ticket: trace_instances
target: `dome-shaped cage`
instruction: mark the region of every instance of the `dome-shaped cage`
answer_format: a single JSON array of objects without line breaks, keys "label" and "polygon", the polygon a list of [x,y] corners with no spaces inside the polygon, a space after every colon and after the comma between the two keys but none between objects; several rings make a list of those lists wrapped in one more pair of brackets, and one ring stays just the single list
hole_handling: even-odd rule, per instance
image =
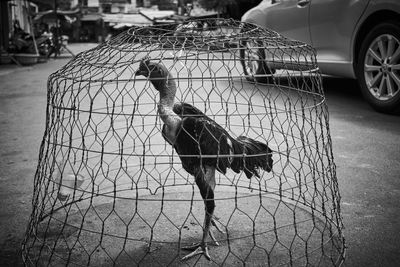
[{"label": "dome-shaped cage", "polygon": [[[232,266],[250,265],[261,266],[341,265],[345,250],[340,211],[340,199],[332,153],[327,110],[314,50],[308,45],[287,39],[276,33],[252,25],[231,20],[214,19],[145,27],[134,27],[97,47],[82,53],[49,77],[46,127],[34,183],[33,209],[23,246],[23,259],[26,265],[117,266],[139,265],[150,266],[210,264]],[[185,144],[179,146],[165,137],[171,132],[163,127],[168,113],[181,123],[188,120],[181,113],[174,117],[169,109],[161,110],[164,92],[157,88],[157,79],[151,77],[150,61],[153,66],[164,66],[167,83],[173,81],[176,92],[170,95],[169,102],[190,104],[209,117],[192,115],[193,121],[221,127],[214,128],[231,138],[223,143],[220,136],[214,138],[209,148],[219,152],[209,155],[197,152],[182,154]],[[215,241],[207,237],[210,261],[200,255],[182,261],[187,252],[182,248],[202,239],[208,198],[203,199],[197,177],[181,165],[185,158],[197,158],[198,169],[210,169],[215,173],[214,204],[211,227]],[[261,159],[246,173],[251,158]],[[137,71],[148,62],[146,75]],[[253,140],[253,145],[244,150],[246,140]],[[199,134],[210,133],[208,125]],[[221,161],[225,163],[226,173],[220,168]],[[233,168],[235,159],[241,167]],[[228,153],[220,153],[225,145]],[[252,149],[264,148],[252,154]]]}]

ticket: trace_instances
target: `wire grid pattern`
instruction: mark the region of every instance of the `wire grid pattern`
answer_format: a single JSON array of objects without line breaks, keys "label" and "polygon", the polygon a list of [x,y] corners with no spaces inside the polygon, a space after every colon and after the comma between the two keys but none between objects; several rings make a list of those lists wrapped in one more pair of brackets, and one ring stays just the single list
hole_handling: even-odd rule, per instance
[{"label": "wire grid pattern", "polygon": [[[211,19],[145,27],[134,27],[91,50],[81,53],[49,77],[46,127],[39,155],[39,161],[34,181],[33,207],[22,250],[25,265],[112,266],[140,265],[145,266],[181,266],[210,265],[241,266],[245,264],[261,266],[338,266],[343,262],[345,251],[339,194],[329,129],[328,114],[314,51],[310,46],[284,38],[275,32],[232,20]],[[186,261],[179,260],[185,254],[180,248],[201,238],[204,207],[193,177],[185,172],[175,151],[161,136],[162,123],[157,114],[158,93],[147,79],[135,75],[141,59],[146,57],[165,65],[175,78],[179,89],[174,100],[194,105],[223,127],[234,137],[244,135],[265,143],[273,150],[273,169],[272,173],[260,172],[260,178],[247,179],[245,175],[228,171],[226,175],[218,173],[215,195],[216,206],[215,215],[226,234],[216,233],[220,246],[210,246],[211,262],[200,256]]]}]

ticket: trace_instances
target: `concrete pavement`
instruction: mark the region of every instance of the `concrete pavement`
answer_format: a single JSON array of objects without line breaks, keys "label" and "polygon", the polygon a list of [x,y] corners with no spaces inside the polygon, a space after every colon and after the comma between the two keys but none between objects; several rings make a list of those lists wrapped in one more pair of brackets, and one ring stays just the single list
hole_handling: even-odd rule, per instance
[{"label": "concrete pavement", "polygon": [[[327,78],[324,83],[330,114],[330,124],[334,155],[342,200],[342,215],[344,220],[346,241],[348,248],[345,266],[400,266],[400,117],[376,113],[363,101],[353,81],[340,79]],[[0,76],[0,266],[17,266],[22,264],[18,253],[31,209],[31,201],[33,189],[33,180],[39,153],[39,148],[44,129],[46,102],[46,84],[48,75],[68,62],[69,58],[62,58],[4,74]],[[76,52],[87,47],[70,45]]]},{"label": "concrete pavement", "polygon": [[[50,74],[65,65],[72,57],[64,56],[58,59],[51,59],[46,63],[41,63],[31,66],[1,65],[0,70],[0,266],[18,266],[22,264],[19,252],[20,246],[31,210],[31,203],[33,188],[33,180],[38,160],[39,149],[45,128],[45,122],[47,83],[47,79]],[[94,47],[96,44],[72,44],[69,48],[76,53]]]},{"label": "concrete pavement", "polygon": [[400,117],[375,112],[362,98],[355,81],[343,79],[326,78],[324,83],[330,115],[331,134],[333,142],[333,149],[342,200],[342,215],[344,219],[345,233],[348,249],[346,266],[400,266],[400,128]]}]

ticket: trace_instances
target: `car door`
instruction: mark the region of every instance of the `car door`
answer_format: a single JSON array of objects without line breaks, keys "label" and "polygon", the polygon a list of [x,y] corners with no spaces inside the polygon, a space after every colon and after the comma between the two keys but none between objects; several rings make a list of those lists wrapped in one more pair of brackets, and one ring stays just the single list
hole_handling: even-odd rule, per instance
[{"label": "car door", "polygon": [[317,51],[317,58],[322,71],[326,73],[343,76],[348,76],[352,71],[353,44],[357,23],[368,5],[369,0],[311,0],[310,11],[310,26],[311,44]]},{"label": "car door", "polygon": [[272,4],[269,8],[267,13],[265,17],[267,27],[271,28],[276,31],[289,38],[311,44],[311,41],[309,27],[309,20],[310,0],[271,0]]}]

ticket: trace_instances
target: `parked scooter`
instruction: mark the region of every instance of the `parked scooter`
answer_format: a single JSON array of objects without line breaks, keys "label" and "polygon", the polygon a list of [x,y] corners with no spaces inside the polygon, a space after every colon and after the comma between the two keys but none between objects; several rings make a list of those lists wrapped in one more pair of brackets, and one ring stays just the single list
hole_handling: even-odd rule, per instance
[{"label": "parked scooter", "polygon": [[35,39],[37,50],[36,50],[33,36],[27,33],[20,28],[16,27],[14,29],[14,35],[12,36],[11,43],[9,50],[13,53],[25,53],[34,54],[38,52],[42,57],[48,57],[52,46],[53,46],[52,41],[50,36],[43,34],[39,37]]}]

